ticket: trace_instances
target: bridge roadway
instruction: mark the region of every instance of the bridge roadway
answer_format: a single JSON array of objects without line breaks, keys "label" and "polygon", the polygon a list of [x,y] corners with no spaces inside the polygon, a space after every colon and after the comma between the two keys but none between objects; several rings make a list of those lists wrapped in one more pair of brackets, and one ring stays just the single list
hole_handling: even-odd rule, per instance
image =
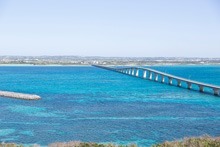
[{"label": "bridge roadway", "polygon": [[[218,86],[201,82],[196,81],[184,78],[170,74],[165,73],[160,71],[149,68],[139,67],[119,67],[115,68],[103,66],[97,65],[91,65],[100,68],[101,68],[117,72],[133,76],[145,79],[153,80],[153,74],[154,76],[154,81],[159,81],[159,75],[161,78],[161,83],[165,83],[165,78],[169,79],[168,80],[168,84],[172,85],[173,80],[176,80],[177,82],[177,86],[179,87],[183,87],[181,86],[182,82],[185,82],[187,84],[187,88],[190,89],[192,89],[192,86],[193,84],[198,86],[200,92],[204,92],[204,88],[211,88],[213,91],[214,95],[219,96],[220,94],[220,86]],[[139,71],[142,70],[143,73],[141,77],[139,74]]]}]

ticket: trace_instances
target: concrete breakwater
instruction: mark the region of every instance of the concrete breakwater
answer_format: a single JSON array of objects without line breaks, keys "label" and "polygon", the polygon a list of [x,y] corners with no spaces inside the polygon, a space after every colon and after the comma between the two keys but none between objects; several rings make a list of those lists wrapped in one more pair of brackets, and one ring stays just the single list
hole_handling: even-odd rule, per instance
[{"label": "concrete breakwater", "polygon": [[30,100],[37,100],[41,98],[40,96],[31,94],[27,94],[14,92],[4,91],[0,91],[0,96],[3,97],[15,98],[19,99]]}]

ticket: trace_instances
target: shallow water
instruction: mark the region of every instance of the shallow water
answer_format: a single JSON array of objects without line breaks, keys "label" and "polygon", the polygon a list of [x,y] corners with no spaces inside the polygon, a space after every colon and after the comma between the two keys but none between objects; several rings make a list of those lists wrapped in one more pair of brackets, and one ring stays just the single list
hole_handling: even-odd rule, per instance
[{"label": "shallow water", "polygon": [[[137,78],[132,77],[121,74],[92,67],[52,66],[54,67],[44,66],[11,67],[3,66],[0,69],[0,89],[4,90],[37,94],[43,98],[38,101],[28,101],[6,98],[0,98],[0,141],[30,144],[35,143],[46,145],[53,142],[76,140],[98,142],[133,143],[143,146],[147,146],[167,140],[172,140],[190,136],[198,136],[206,134],[216,136],[220,136],[220,97],[201,93]],[[220,85],[220,66],[156,66],[152,68],[168,73],[212,84]]]}]

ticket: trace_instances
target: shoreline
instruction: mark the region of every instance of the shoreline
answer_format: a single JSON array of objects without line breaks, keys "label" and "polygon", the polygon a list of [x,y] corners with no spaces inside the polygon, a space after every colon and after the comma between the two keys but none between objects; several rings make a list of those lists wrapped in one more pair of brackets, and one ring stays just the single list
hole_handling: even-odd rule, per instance
[{"label": "shoreline", "polygon": [[35,64],[37,65],[33,64],[0,64],[0,67],[3,66],[1,67],[6,66],[13,66],[11,67],[16,66],[14,67],[25,66],[23,67],[28,66],[34,67],[35,65],[36,67],[39,66],[37,67],[42,66],[52,66],[50,67],[57,66],[77,66],[75,67],[84,66],[92,66],[90,65],[70,65],[72,64],[68,65],[56,64]]},{"label": "shoreline", "polygon": [[[58,67],[56,66],[62,67],[66,66],[73,67],[89,67],[93,65],[91,64],[85,65],[77,64],[79,65],[67,64],[63,65],[65,64],[0,64],[0,67],[8,67],[6,66],[15,67]],[[97,65],[110,66],[220,66],[220,62],[219,64],[196,64],[180,63],[182,64],[176,63],[177,64],[173,63],[174,64],[148,64],[142,65],[132,64],[124,65],[116,64],[118,65],[112,64],[99,64]]]}]

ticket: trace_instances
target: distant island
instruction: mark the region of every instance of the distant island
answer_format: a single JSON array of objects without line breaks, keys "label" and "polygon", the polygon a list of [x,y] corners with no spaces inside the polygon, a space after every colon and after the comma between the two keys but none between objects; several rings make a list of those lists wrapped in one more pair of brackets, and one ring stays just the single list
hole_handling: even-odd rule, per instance
[{"label": "distant island", "polygon": [[220,58],[195,58],[175,57],[109,57],[89,56],[0,56],[0,64],[20,64],[41,65],[90,65],[94,64],[107,65],[188,65],[192,64],[199,65],[220,65]]}]

